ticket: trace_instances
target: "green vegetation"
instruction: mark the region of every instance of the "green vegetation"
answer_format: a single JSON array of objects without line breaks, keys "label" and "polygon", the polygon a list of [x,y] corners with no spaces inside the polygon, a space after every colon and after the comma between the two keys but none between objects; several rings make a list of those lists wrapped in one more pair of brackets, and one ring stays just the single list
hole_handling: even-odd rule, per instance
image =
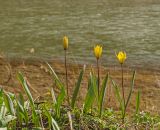
[{"label": "green vegetation", "polygon": [[[25,130],[29,128],[30,129],[51,129],[55,130],[66,129],[80,129],[85,130],[89,129],[93,130],[98,129],[114,130],[121,129],[119,130],[133,129],[137,130],[142,129],[150,129],[148,130],[159,128],[160,116],[152,116],[148,113],[139,111],[140,101],[140,92],[137,93],[136,100],[136,104],[135,113],[132,113],[132,115],[128,115],[126,109],[128,106],[132,93],[134,85],[135,73],[134,71],[133,75],[130,90],[128,97],[125,104],[123,104],[123,99],[120,92],[119,87],[111,77],[107,74],[104,78],[101,86],[99,98],[97,92],[97,79],[94,73],[91,71],[88,82],[88,91],[82,108],[78,108],[75,103],[76,103],[76,99],[80,89],[81,83],[85,69],[85,66],[80,73],[73,94],[71,98],[71,106],[65,105],[66,91],[65,86],[60,80],[50,65],[48,65],[52,73],[53,79],[59,89],[59,93],[55,95],[54,89],[51,89],[52,101],[44,102],[37,104],[33,98],[31,94],[26,81],[21,73],[18,73],[17,77],[27,96],[26,101],[21,93],[17,96],[11,93],[7,92],[2,89],[0,91],[0,111],[1,109],[0,118],[0,128],[6,127],[9,129],[21,129]],[[115,111],[110,108],[104,108],[103,105],[105,101],[106,89],[108,84],[110,79],[111,80],[115,91],[115,95],[120,105],[120,111]]]},{"label": "green vegetation", "polygon": [[[94,49],[95,56],[97,59],[97,76],[93,70],[90,72],[88,80],[88,86],[85,87],[89,89],[88,90],[84,100],[81,107],[76,106],[77,97],[80,92],[81,83],[84,77],[85,67],[80,71],[79,76],[75,84],[73,94],[71,95],[68,94],[68,78],[66,80],[65,85],[59,78],[52,67],[47,63],[49,69],[52,75],[54,84],[60,90],[56,94],[53,88],[49,91],[52,98],[52,100],[44,102],[37,102],[33,97],[29,89],[29,87],[22,73],[17,73],[17,78],[21,85],[26,95],[19,94],[18,96],[4,90],[0,88],[0,128],[7,128],[10,130],[28,130],[26,129],[40,130],[44,129],[49,130],[109,130],[151,130],[160,129],[160,116],[154,115],[149,115],[151,114],[144,111],[140,112],[140,98],[141,94],[139,90],[136,97],[135,108],[135,112],[128,114],[127,112],[133,91],[136,72],[134,70],[131,82],[130,89],[128,93],[124,93],[123,65],[126,59],[126,52],[119,52],[117,57],[121,66],[122,74],[122,83],[121,87],[117,84],[111,76],[107,73],[100,83],[99,63],[98,62],[102,54],[102,47],[97,45]],[[113,110],[112,108],[108,108],[104,107],[105,100],[107,95],[107,86],[112,85],[114,90],[115,96],[119,104],[119,110]],[[66,64],[66,53],[68,46],[68,40],[69,39],[65,38],[64,46],[65,54],[65,62]],[[65,69],[67,70],[67,66],[65,64]],[[125,100],[124,94],[127,95]],[[68,77],[66,72],[65,77]]]}]

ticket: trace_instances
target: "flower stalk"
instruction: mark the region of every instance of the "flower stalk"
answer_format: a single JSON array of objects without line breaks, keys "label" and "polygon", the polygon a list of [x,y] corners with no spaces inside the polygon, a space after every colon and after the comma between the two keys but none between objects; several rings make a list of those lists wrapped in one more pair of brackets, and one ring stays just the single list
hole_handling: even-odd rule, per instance
[{"label": "flower stalk", "polygon": [[98,96],[99,98],[100,90],[100,72],[99,63],[99,59],[97,59],[97,69],[98,81]]},{"label": "flower stalk", "polygon": [[124,112],[122,116],[122,123],[124,123],[125,115],[125,110],[126,112],[125,108],[125,104],[126,104],[125,100],[124,87],[124,75],[123,68],[123,64],[121,64],[121,72],[122,76],[121,74],[122,78],[121,76],[122,82],[122,90],[123,98]]},{"label": "flower stalk", "polygon": [[98,96],[99,98],[100,90],[100,70],[99,63],[99,59],[102,55],[102,47],[100,45],[96,45],[94,48],[94,54],[97,60],[97,75],[98,79],[97,77],[98,82],[97,87],[98,85]]},{"label": "flower stalk", "polygon": [[63,44],[65,55],[64,53],[65,57],[64,55],[65,60],[64,58],[65,62],[65,73],[66,81],[67,95],[67,99],[68,105],[70,105],[69,92],[68,78],[68,74],[67,63],[67,56],[68,42],[68,38],[69,37],[65,36],[63,38]]},{"label": "flower stalk", "polygon": [[68,104],[70,104],[69,93],[68,80],[68,75],[67,62],[67,51],[65,49],[65,74],[66,80],[67,94],[67,98]]},{"label": "flower stalk", "polygon": [[124,87],[124,77],[123,64],[121,64],[121,72],[122,76],[121,74],[122,84],[122,91],[124,104],[125,106],[125,100]]}]

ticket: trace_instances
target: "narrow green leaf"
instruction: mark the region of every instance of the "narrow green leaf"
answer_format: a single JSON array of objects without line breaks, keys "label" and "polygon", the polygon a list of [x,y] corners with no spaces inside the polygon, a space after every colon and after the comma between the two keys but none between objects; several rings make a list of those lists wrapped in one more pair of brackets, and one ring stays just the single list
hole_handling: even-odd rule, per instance
[{"label": "narrow green leaf", "polygon": [[19,92],[18,100],[20,104],[24,107],[24,101],[25,103],[23,95],[20,93]]},{"label": "narrow green leaf", "polygon": [[76,84],[72,98],[71,105],[72,108],[74,108],[77,97],[80,87],[80,86],[83,76],[85,70],[85,66],[82,71],[81,69],[81,72],[80,72],[78,80]]},{"label": "narrow green leaf", "polygon": [[35,126],[39,126],[40,122],[39,124],[39,119],[38,115],[37,115],[35,110],[34,101],[32,96],[29,90],[26,80],[25,80],[23,75],[19,72],[17,76],[18,79],[21,84],[21,85],[23,88],[30,102],[32,110],[32,114],[33,122],[37,125]]},{"label": "narrow green leaf", "polygon": [[140,103],[140,91],[138,91],[136,98],[136,114],[139,113]]},{"label": "narrow green leaf", "polygon": [[125,107],[122,99],[121,96],[119,88],[115,82],[111,79],[112,85],[113,83],[114,90],[116,97],[116,98],[118,101],[120,105],[120,110],[121,108],[122,115],[124,115],[124,107]]},{"label": "narrow green leaf", "polygon": [[56,104],[57,102],[54,90],[52,89],[54,88],[51,88],[51,92],[53,103]]},{"label": "narrow green leaf", "polygon": [[17,117],[16,116],[8,115],[4,117],[2,121],[2,125],[5,126],[7,126],[8,123],[14,120],[16,120]]},{"label": "narrow green leaf", "polygon": [[60,129],[56,121],[52,118],[52,126],[54,129],[55,130],[60,130]]},{"label": "narrow green leaf", "polygon": [[100,93],[99,102],[99,108],[100,116],[101,116],[104,102],[105,94],[106,94],[107,84],[109,79],[109,75],[108,73],[103,81]]},{"label": "narrow green leaf", "polygon": [[65,91],[64,87],[62,87],[59,94],[57,98],[57,102],[55,106],[56,106],[57,116],[59,119],[60,115],[60,108],[65,98]]},{"label": "narrow green leaf", "polygon": [[6,116],[7,110],[7,109],[4,102],[3,102],[0,112],[0,117],[2,118]]},{"label": "narrow green leaf", "polygon": [[0,109],[1,109],[3,102],[3,89],[0,88]]},{"label": "narrow green leaf", "polygon": [[51,114],[47,109],[45,105],[44,108],[44,114],[47,116],[49,125],[49,129],[51,129],[52,123],[52,118]]},{"label": "narrow green leaf", "polygon": [[135,72],[134,70],[133,75],[131,83],[130,90],[127,100],[127,101],[125,105],[125,109],[127,109],[128,104],[130,100],[133,90],[135,78],[136,70]]},{"label": "narrow green leaf", "polygon": [[19,113],[21,113],[21,115],[22,115],[24,119],[26,124],[28,124],[29,119],[28,114],[24,107],[23,107],[19,101],[17,101],[17,104],[19,108]]},{"label": "narrow green leaf", "polygon": [[27,95],[27,96],[29,99],[31,105],[34,109],[34,103],[33,98],[30,92],[27,84],[25,78],[24,80],[24,75],[23,77],[22,73],[19,72],[17,76],[19,81],[21,84],[24,90]]},{"label": "narrow green leaf", "polygon": [[52,73],[53,77],[53,78],[56,82],[57,85],[60,90],[60,92],[56,99],[55,110],[56,108],[56,112],[58,119],[60,116],[60,108],[64,100],[66,95],[66,91],[64,85],[63,84],[58,77],[51,66],[47,63],[47,64],[49,67]]},{"label": "narrow green leaf", "polygon": [[98,80],[96,76],[95,77],[94,73],[91,73],[91,84],[93,88],[94,92],[95,99],[98,106],[99,102],[98,91]]},{"label": "narrow green leaf", "polygon": [[90,72],[90,76],[89,85],[90,85],[85,99],[84,107],[83,111],[86,112],[88,112],[90,109],[94,101],[95,97],[95,93],[96,89],[95,91],[96,87],[93,82],[95,82],[97,81],[94,81],[93,76]]},{"label": "narrow green leaf", "polygon": [[51,71],[52,73],[53,78],[56,82],[57,85],[60,89],[65,86],[63,84],[58,77],[53,69],[50,65],[49,63],[46,63]]},{"label": "narrow green leaf", "polygon": [[15,115],[15,112],[13,102],[10,97],[7,93],[4,93],[3,98],[4,96],[4,101],[5,105],[10,113],[13,115]]}]

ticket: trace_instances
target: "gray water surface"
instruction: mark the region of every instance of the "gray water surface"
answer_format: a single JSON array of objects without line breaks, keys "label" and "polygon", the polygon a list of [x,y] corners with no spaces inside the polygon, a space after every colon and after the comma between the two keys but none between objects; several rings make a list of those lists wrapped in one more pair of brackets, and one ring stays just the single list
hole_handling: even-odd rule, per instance
[{"label": "gray water surface", "polygon": [[[31,58],[29,57],[44,58],[62,58],[63,54],[62,41],[62,36],[67,35],[70,41],[69,50],[69,56],[71,60],[84,63],[92,63],[96,60],[93,56],[93,47],[97,42],[104,46],[103,56],[101,61],[103,65],[116,65],[117,61],[115,57],[115,52],[122,50],[126,51],[128,59],[126,64],[129,66],[137,66],[160,68],[160,0],[5,0],[1,0],[0,5],[0,51],[10,57]],[[35,48],[35,53],[33,54],[29,52],[31,48]]]}]

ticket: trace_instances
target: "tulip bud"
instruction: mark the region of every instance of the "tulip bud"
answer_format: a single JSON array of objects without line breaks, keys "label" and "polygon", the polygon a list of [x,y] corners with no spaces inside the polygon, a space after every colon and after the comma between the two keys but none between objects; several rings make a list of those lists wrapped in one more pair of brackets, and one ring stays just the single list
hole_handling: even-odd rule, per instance
[{"label": "tulip bud", "polygon": [[63,38],[63,44],[64,50],[67,50],[68,48],[68,38],[69,37],[65,36]]},{"label": "tulip bud", "polygon": [[94,47],[94,54],[97,59],[99,59],[101,57],[102,53],[102,47],[100,45],[96,45],[96,47]]},{"label": "tulip bud", "polygon": [[116,55],[118,60],[120,64],[123,64],[125,61],[127,57],[126,58],[126,53],[122,51],[121,51]]}]

